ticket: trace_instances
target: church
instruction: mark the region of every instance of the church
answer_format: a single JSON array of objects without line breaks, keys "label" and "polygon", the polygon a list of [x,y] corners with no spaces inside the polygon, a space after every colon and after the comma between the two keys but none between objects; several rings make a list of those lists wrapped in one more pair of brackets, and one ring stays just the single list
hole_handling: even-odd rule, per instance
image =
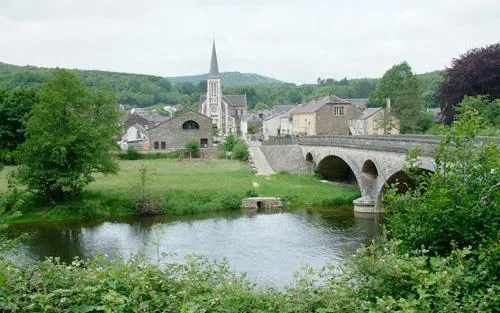
[{"label": "church", "polygon": [[209,76],[207,82],[207,90],[206,94],[200,97],[200,113],[211,118],[213,124],[213,128],[217,130],[218,137],[222,137],[229,134],[234,134],[241,135],[247,132],[243,128],[247,124],[242,123],[243,117],[247,115],[247,102],[246,95],[223,95],[222,90],[221,81],[219,73],[217,55],[216,56],[215,42],[213,42]]}]

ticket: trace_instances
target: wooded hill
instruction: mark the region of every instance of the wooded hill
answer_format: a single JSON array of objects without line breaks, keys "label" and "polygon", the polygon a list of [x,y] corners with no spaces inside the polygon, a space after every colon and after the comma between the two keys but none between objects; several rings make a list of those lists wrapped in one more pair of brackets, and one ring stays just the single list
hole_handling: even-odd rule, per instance
[{"label": "wooded hill", "polygon": [[[267,84],[281,84],[286,82],[284,82],[276,79],[253,73],[229,72],[220,73],[221,80],[224,86],[244,85]],[[208,80],[208,73],[206,74],[184,76],[170,77],[166,77],[172,84],[183,83],[190,83],[196,85],[203,81]]]},{"label": "wooded hill", "polygon": [[[221,73],[224,91],[227,94],[247,94],[249,110],[266,108],[281,104],[292,104],[310,100],[315,97],[333,94],[345,98],[367,98],[375,89],[378,83],[378,78],[343,79],[339,80],[328,78],[322,79],[318,77],[317,84],[310,84],[296,85],[260,75],[235,72]],[[187,107],[197,108],[200,94],[206,92],[205,75],[186,76],[166,78],[158,76],[93,70],[81,70],[75,69],[87,86],[102,86],[110,88],[116,93],[117,101],[122,104],[132,107],[144,107],[162,104],[182,104]],[[52,76],[53,69],[30,66],[17,66],[0,62],[0,89],[10,89],[22,87],[38,86]],[[441,70],[416,76],[420,82],[420,94],[427,107],[438,107],[435,94],[441,80]]]}]

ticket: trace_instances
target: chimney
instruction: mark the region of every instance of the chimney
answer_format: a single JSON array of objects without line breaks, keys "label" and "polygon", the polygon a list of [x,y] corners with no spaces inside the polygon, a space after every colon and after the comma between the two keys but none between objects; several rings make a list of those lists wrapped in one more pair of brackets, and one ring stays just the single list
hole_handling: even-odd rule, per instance
[{"label": "chimney", "polygon": [[389,114],[391,111],[391,100],[392,99],[388,98],[386,100],[386,110]]}]

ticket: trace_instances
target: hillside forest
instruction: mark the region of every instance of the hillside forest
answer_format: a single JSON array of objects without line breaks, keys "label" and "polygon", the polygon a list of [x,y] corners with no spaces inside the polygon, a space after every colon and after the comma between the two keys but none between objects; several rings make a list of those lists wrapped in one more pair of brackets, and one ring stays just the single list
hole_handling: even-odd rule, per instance
[{"label": "hillside forest", "polygon": [[[282,104],[293,104],[309,101],[315,97],[333,94],[343,98],[367,98],[378,86],[380,79],[374,78],[344,79],[338,80],[331,78],[318,78],[316,84],[305,84],[299,85],[283,82],[256,74],[248,74],[235,72],[221,73],[224,94],[246,94],[250,111],[265,109]],[[87,87],[106,87],[115,92],[118,103],[122,104],[129,108],[180,104],[187,108],[197,108],[200,95],[206,91],[205,75],[166,78],[157,76],[92,70],[75,70]],[[17,66],[0,62],[0,89],[10,90],[20,87],[32,87],[37,88],[52,76],[55,69],[30,66]],[[435,71],[426,74],[416,75],[419,85],[419,95],[423,102],[425,107],[439,107],[435,96],[442,79],[442,71]]]}]

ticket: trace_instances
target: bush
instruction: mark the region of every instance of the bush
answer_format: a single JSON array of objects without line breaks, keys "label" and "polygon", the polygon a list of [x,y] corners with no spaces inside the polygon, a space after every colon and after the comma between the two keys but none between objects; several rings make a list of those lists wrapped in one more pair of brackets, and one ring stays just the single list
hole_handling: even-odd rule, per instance
[{"label": "bush", "polygon": [[137,160],[141,158],[141,156],[139,152],[133,147],[129,147],[126,152],[123,156],[123,159],[128,160]]},{"label": "bush", "polygon": [[194,139],[190,139],[185,145],[185,148],[191,157],[196,157],[198,154],[200,150],[200,145],[198,141]]},{"label": "bush", "polygon": [[242,140],[238,140],[238,141],[234,147],[233,149],[232,156],[234,158],[238,160],[245,160],[248,158],[249,154],[249,152],[247,144]]},{"label": "bush", "polygon": [[438,254],[449,253],[453,248],[453,244],[460,248],[496,241],[500,232],[500,212],[496,198],[500,200],[500,188],[498,188],[498,172],[500,168],[500,153],[497,143],[476,143],[474,137],[480,129],[480,119],[476,111],[468,111],[461,114],[437,150],[435,158],[436,164],[436,172],[425,180],[414,176],[410,168],[409,175],[417,181],[417,187],[400,196],[394,189],[386,195],[385,208],[388,213],[388,230],[392,236],[402,241],[401,246],[410,251],[424,247]]}]

